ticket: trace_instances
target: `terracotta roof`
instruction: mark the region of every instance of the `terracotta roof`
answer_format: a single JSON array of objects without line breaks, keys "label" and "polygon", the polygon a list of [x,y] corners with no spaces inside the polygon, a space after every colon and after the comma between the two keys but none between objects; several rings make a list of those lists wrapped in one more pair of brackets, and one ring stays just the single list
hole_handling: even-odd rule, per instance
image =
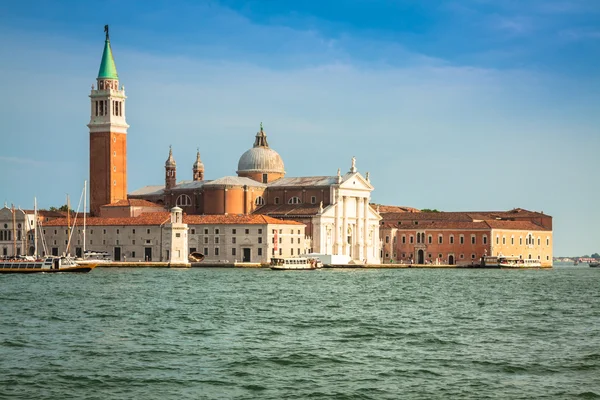
[{"label": "terracotta roof", "polygon": [[313,204],[292,204],[274,205],[266,205],[261,207],[254,212],[254,214],[258,214],[276,216],[284,217],[285,216],[313,216],[319,214],[319,205]]},{"label": "terracotta roof", "polygon": [[191,225],[216,224],[254,224],[252,225],[261,224],[273,224],[296,225],[305,225],[299,222],[288,220],[282,220],[263,215],[251,214],[253,215],[184,215],[184,223]]},{"label": "terracotta roof", "polygon": [[129,193],[128,196],[154,195],[160,195],[164,194],[165,187],[164,184],[162,185],[152,185],[146,186]]},{"label": "terracotta roof", "polygon": [[164,206],[145,200],[141,199],[128,199],[126,200],[120,200],[114,203],[101,206],[104,207],[126,207],[130,206],[135,207],[153,207],[164,208]]},{"label": "terracotta roof", "polygon": [[383,205],[374,203],[370,203],[371,207],[376,210],[378,209],[380,214],[389,213],[405,213],[407,212],[412,213],[419,212],[421,211],[417,209],[412,207],[404,206],[395,206]]},{"label": "terracotta roof", "polygon": [[[86,219],[86,226],[123,226],[146,225],[160,225],[169,221],[170,219],[170,212],[152,212],[150,213],[144,213],[137,217],[108,218],[98,217],[90,217]],[[43,224],[44,227],[59,226],[67,226],[67,218],[61,218],[59,219],[52,220]],[[77,226],[83,226],[83,219],[78,219]],[[73,223],[72,219],[70,222]]]},{"label": "terracotta roof", "polygon": [[541,231],[549,231],[549,229],[529,221],[517,221],[495,220],[489,220],[484,222],[491,228],[496,229],[511,229],[518,230]]},{"label": "terracotta roof", "polygon": [[206,183],[203,185],[208,187],[215,186],[239,186],[262,187],[268,186],[265,184],[246,177],[226,176]]}]

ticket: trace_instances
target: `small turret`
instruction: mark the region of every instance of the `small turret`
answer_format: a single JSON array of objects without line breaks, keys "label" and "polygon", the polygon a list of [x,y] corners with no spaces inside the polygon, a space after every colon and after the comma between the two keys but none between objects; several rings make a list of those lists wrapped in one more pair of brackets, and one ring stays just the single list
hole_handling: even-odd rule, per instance
[{"label": "small turret", "polygon": [[169,156],[165,163],[165,189],[169,189],[173,188],[176,184],[176,165],[175,161],[173,157],[171,145],[169,151]]},{"label": "small turret", "polygon": [[199,148],[197,152],[197,157],[195,162],[193,166],[193,180],[196,181],[203,181],[204,179],[204,165],[201,160],[200,157]]}]

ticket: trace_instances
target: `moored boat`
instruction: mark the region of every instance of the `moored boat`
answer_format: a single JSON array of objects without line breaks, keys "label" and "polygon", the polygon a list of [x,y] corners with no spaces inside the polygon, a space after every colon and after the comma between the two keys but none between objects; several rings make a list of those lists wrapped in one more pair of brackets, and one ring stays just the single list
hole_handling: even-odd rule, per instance
[{"label": "moored boat", "polygon": [[600,262],[598,261],[594,262],[589,262],[589,266],[592,267],[600,267]]},{"label": "moored boat", "polygon": [[92,264],[80,265],[69,257],[48,256],[41,259],[36,259],[32,257],[16,257],[8,259],[4,259],[0,260],[0,273],[45,273],[68,272],[88,272],[95,268],[98,264]]},{"label": "moored boat", "polygon": [[271,258],[270,268],[273,270],[313,270],[318,269],[322,267],[322,263],[317,259],[313,258],[299,257],[292,257],[290,258]]},{"label": "moored boat", "polygon": [[489,256],[483,257],[482,264],[483,267],[500,268],[538,268],[542,266],[540,260],[534,259],[523,259],[519,257],[513,256],[504,256],[500,255],[498,256]]}]

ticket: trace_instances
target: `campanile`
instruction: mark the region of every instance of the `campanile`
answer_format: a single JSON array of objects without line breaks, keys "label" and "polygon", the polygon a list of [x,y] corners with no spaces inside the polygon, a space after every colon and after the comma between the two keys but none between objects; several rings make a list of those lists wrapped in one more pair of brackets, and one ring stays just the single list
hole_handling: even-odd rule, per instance
[{"label": "campanile", "polygon": [[129,126],[126,122],[125,113],[125,87],[119,87],[119,80],[109,39],[108,24],[105,28],[106,36],[103,54],[97,80],[97,87],[92,86],[90,97],[91,101],[91,117],[88,125],[90,132],[90,210],[92,215],[99,216],[100,206],[127,199],[127,130]]}]

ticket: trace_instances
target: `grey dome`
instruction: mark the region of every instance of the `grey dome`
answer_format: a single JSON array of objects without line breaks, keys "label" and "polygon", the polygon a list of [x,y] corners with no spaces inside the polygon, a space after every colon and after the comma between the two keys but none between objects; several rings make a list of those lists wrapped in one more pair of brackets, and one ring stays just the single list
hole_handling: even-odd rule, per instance
[{"label": "grey dome", "polygon": [[280,155],[275,151],[267,147],[254,147],[245,152],[240,158],[238,165],[238,173],[243,172],[256,172],[285,173],[284,168],[284,164]]},{"label": "grey dome", "polygon": [[281,173],[285,174],[283,161],[280,155],[269,147],[266,137],[261,124],[260,131],[256,134],[254,146],[242,155],[239,160],[237,173],[245,172]]}]

